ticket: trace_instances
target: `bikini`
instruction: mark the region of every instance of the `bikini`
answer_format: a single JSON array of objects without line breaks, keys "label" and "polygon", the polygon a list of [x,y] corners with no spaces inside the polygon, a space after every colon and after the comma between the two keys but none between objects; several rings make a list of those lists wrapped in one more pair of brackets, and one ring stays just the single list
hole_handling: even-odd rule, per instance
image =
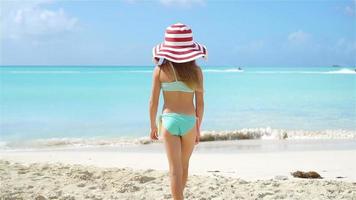
[{"label": "bikini", "polygon": [[[196,123],[196,116],[194,115],[190,115],[179,113],[175,113],[172,112],[168,113],[162,113],[158,118],[158,132],[159,134],[161,129],[162,123],[167,131],[172,135],[178,136],[182,136],[189,132],[194,126]],[[195,91],[190,88],[183,82],[182,81],[178,81],[176,75],[173,65],[169,63],[172,69],[174,74],[175,80],[174,82],[163,82],[161,83],[161,87],[163,91],[175,91],[192,93]]]}]

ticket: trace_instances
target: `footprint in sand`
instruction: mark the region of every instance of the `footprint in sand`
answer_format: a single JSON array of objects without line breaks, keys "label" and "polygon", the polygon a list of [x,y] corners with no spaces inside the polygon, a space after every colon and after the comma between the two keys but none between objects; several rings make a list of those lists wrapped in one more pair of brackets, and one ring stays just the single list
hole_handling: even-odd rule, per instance
[{"label": "footprint in sand", "polygon": [[85,187],[87,185],[84,183],[81,183],[77,184],[77,187]]},{"label": "footprint in sand", "polygon": [[28,173],[28,170],[24,169],[20,169],[17,173],[20,174],[24,174]]},{"label": "footprint in sand", "polygon": [[25,167],[21,166],[14,166],[15,170],[17,168],[18,171],[16,172],[19,174],[25,174],[29,172],[29,169]]},{"label": "footprint in sand", "polygon": [[49,198],[46,198],[46,197],[42,195],[38,195],[35,199],[36,200],[46,200]]},{"label": "footprint in sand", "polygon": [[123,184],[118,190],[118,192],[122,193],[129,192],[135,192],[140,190],[140,188],[131,183],[125,183],[127,184]]},{"label": "footprint in sand", "polygon": [[32,175],[39,176],[43,176],[43,174],[39,172],[35,172],[33,173],[32,174]]},{"label": "footprint in sand", "polygon": [[49,165],[45,165],[41,167],[41,169],[42,171],[47,170],[49,169]]},{"label": "footprint in sand", "polygon": [[[93,178],[93,173],[92,173],[88,171],[81,171],[79,172],[73,175],[75,176],[72,177],[77,178],[78,178],[82,180],[89,180]],[[71,173],[70,176],[72,175]]]},{"label": "footprint in sand", "polygon": [[264,191],[266,192],[262,192],[258,193],[258,198],[263,198],[269,195],[273,195],[273,193],[272,192]]},{"label": "footprint in sand", "polygon": [[156,179],[155,177],[151,177],[147,176],[146,176],[139,175],[135,176],[130,180],[137,181],[142,184],[143,183],[145,183]]},{"label": "footprint in sand", "polygon": [[98,187],[94,186],[90,186],[91,187],[87,187],[89,188],[87,189],[94,190]]},{"label": "footprint in sand", "polygon": [[164,199],[168,199],[172,198],[172,195],[170,194],[164,194]]}]

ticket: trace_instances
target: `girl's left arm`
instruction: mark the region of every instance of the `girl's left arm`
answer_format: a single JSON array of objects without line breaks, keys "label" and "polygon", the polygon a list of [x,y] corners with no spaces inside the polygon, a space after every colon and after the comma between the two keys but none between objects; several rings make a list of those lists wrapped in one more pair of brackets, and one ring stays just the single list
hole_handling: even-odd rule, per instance
[{"label": "girl's left arm", "polygon": [[152,82],[152,87],[151,96],[149,102],[149,107],[150,121],[150,125],[151,129],[150,138],[156,140],[158,139],[158,132],[156,124],[156,118],[159,100],[160,90],[159,70],[160,70],[158,66],[157,65],[154,69],[153,73]]}]

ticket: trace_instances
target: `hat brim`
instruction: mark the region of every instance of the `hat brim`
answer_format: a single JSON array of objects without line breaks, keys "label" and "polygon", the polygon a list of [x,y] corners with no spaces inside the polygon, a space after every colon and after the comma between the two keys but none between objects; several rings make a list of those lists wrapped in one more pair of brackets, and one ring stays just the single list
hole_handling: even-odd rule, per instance
[{"label": "hat brim", "polygon": [[202,57],[206,59],[207,57],[207,50],[205,46],[200,44],[196,42],[195,41],[192,45],[180,46],[172,46],[162,43],[156,46],[152,49],[153,57],[154,58],[163,58],[173,62],[180,63],[182,63],[192,61]]}]

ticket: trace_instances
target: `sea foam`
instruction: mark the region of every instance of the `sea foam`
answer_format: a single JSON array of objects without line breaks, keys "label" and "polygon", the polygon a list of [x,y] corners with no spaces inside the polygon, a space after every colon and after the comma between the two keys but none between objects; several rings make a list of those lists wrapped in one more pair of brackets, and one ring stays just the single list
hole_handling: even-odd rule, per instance
[{"label": "sea foam", "polygon": [[[200,140],[201,142],[212,141],[242,140],[248,140],[253,139],[260,140],[284,140],[289,139],[289,140],[312,139],[349,139],[353,140],[356,139],[356,131],[344,130],[325,130],[319,131],[297,130],[271,129],[273,128],[268,127],[264,128],[247,128],[235,130],[217,131],[202,131]],[[27,149],[50,148],[79,148],[84,147],[117,146],[122,147],[136,145],[142,145],[163,142],[161,141],[151,141],[148,137],[126,138],[96,138],[57,138],[39,139],[16,141],[6,142],[4,141],[0,141],[0,149]]]},{"label": "sea foam", "polygon": [[269,127],[265,128],[248,128],[235,130],[217,131],[203,131],[201,135],[201,141],[211,141],[228,140],[251,139],[356,139],[356,131],[340,130],[325,130],[319,131],[297,130],[273,129]]},{"label": "sea foam", "polygon": [[349,69],[345,68],[341,68],[343,69],[331,71],[325,72],[323,73],[328,74],[356,74],[356,71],[354,70]]}]

